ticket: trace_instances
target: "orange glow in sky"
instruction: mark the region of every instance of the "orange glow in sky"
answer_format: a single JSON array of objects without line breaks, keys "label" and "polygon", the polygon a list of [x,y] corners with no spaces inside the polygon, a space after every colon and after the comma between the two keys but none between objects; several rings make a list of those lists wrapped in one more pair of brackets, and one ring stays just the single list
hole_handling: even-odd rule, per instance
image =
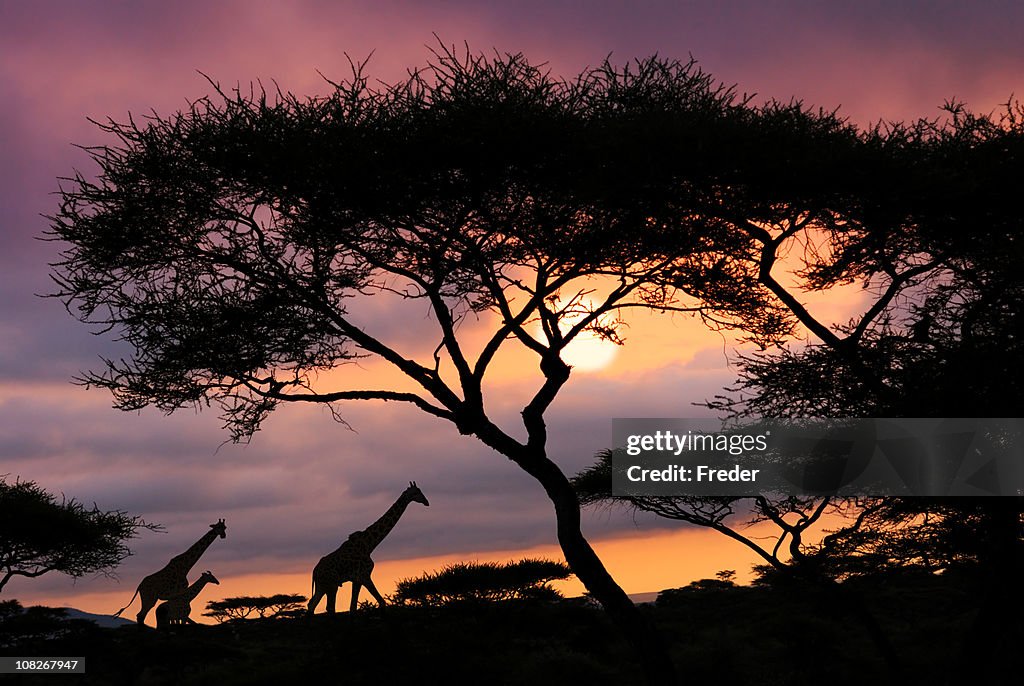
[{"label": "orange glow in sky", "polygon": [[[737,583],[747,583],[752,578],[751,565],[762,562],[757,556],[739,544],[711,530],[687,527],[664,530],[594,541],[593,546],[610,572],[628,594],[643,594],[642,600],[654,600],[648,595],[664,589],[683,586],[695,579],[713,578],[716,572],[725,569],[735,569]],[[506,562],[529,556],[559,560],[563,559],[557,546],[542,546],[525,549],[471,552],[457,556],[443,555],[403,560],[388,560],[377,562],[373,575],[377,588],[386,596],[393,592],[399,579],[414,577],[457,561]],[[228,597],[270,595],[280,593],[298,594],[309,597],[312,567],[316,560],[309,560],[309,570],[280,573],[219,577],[220,586],[208,585],[194,603],[193,619],[209,623],[213,620],[199,616],[207,602]],[[98,614],[111,614],[128,602],[136,580],[124,579],[119,590],[101,593],[50,595],[45,601],[52,606],[73,605],[79,609]],[[580,596],[586,589],[574,578],[553,585],[567,597]],[[348,611],[351,584],[345,584],[339,594],[337,607],[339,611]],[[137,599],[123,616],[132,619],[139,608]],[[743,532],[755,537],[759,535],[759,527],[754,527]],[[364,588],[360,600],[372,600]],[[325,612],[325,601],[321,601],[318,612]],[[151,612],[148,621],[151,625],[155,621]],[[761,525],[767,535],[771,527]]]}]

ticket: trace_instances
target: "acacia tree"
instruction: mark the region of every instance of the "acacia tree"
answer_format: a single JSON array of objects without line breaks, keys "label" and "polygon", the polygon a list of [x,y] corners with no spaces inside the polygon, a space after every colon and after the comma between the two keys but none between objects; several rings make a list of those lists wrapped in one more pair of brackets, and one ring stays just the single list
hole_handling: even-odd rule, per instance
[{"label": "acacia tree", "polygon": [[[737,231],[748,235],[760,249],[748,266],[816,342],[739,357],[740,382],[708,405],[731,417],[1007,416],[1020,407],[1021,279],[1020,218],[1012,185],[1024,162],[1024,108],[1011,102],[1000,115],[978,116],[956,103],[947,103],[943,119],[881,125],[858,136],[866,153],[846,157],[848,164],[822,179],[785,178],[772,203],[751,204],[751,199],[771,189],[771,182],[744,183],[745,193],[717,214]],[[963,677],[981,661],[978,647],[997,645],[990,638],[999,608],[1011,606],[1016,575],[1023,561],[1021,503],[1005,498],[976,502],[943,499],[717,498],[689,497],[611,499],[609,454],[573,479],[585,503],[615,503],[717,530],[751,549],[783,577],[793,577],[835,589],[832,580],[895,567],[924,566],[934,571],[962,561],[987,559],[988,598],[972,629],[959,674]],[[827,323],[802,303],[799,290],[823,290],[858,282],[868,296],[861,314],[846,322]],[[804,532],[828,511],[847,516],[847,523],[818,543],[805,541]],[[778,535],[768,547],[744,534],[735,524],[775,523]],[[770,106],[759,111],[759,127],[771,128],[787,118],[787,108]],[[896,658],[871,618],[855,610],[893,666]],[[796,289],[774,275],[784,255],[800,280]],[[803,168],[803,138],[795,152],[780,156],[796,169]]]},{"label": "acacia tree", "polygon": [[211,601],[207,603],[206,610],[203,615],[213,618],[219,623],[234,619],[239,620],[244,620],[254,613],[261,619],[295,615],[308,599],[302,595],[292,594],[276,594],[272,596],[263,596],[253,597],[247,596],[227,598],[219,601]]},{"label": "acacia tree", "polygon": [[[359,66],[325,98],[220,91],[175,115],[99,125],[118,142],[87,149],[101,170],[96,180],[80,174],[64,181],[62,206],[52,219],[52,237],[66,243],[53,274],[59,295],[78,318],[115,332],[134,352],[80,381],[113,391],[116,406],[131,411],[151,404],[164,411],[217,403],[233,440],[247,440],[280,403],[371,400],[409,403],[485,443],[537,479],[554,505],[559,543],[571,568],[637,647],[651,681],[671,679],[672,668],[656,637],[581,534],[579,504],[569,481],[547,450],[546,412],[571,373],[561,354],[585,330],[619,343],[620,315],[629,308],[691,313],[715,327],[735,327],[764,347],[787,336],[802,313],[771,273],[784,241],[814,231],[856,235],[847,208],[868,160],[886,162],[886,149],[828,112],[811,112],[798,103],[754,106],[689,63],[650,59],[622,69],[605,64],[570,81],[555,78],[516,55],[490,59],[447,52],[400,84],[370,88]],[[484,405],[484,383],[495,356],[512,341],[532,352],[538,364],[537,390],[521,411],[524,441],[490,419]],[[436,329],[436,345],[426,352],[398,349],[351,313],[354,298],[424,302]],[[316,374],[361,357],[377,358],[413,382],[409,388],[324,388]],[[459,328],[468,318],[490,328],[481,348],[472,351],[460,340]],[[887,273],[903,287],[922,265],[889,261]]]},{"label": "acacia tree", "polygon": [[59,572],[75,578],[94,573],[109,575],[131,552],[125,542],[137,536],[140,529],[159,530],[158,526],[120,511],[102,511],[95,505],[90,509],[74,499],[57,501],[56,497],[32,481],[7,482],[5,478],[0,478],[0,591],[16,576],[34,578],[50,572]]},{"label": "acacia tree", "polygon": [[507,563],[471,563],[463,562],[451,564],[436,572],[427,572],[418,577],[403,579],[398,582],[393,601],[402,604],[429,606],[439,606],[468,601],[482,601],[489,602],[531,599],[556,599],[561,597],[560,593],[549,585],[551,581],[568,579],[572,574],[571,570],[563,563],[550,560],[525,558],[521,560]]},{"label": "acacia tree", "polygon": [[[824,345],[742,360],[740,387],[745,395],[732,407],[741,412],[806,412],[811,406],[865,416],[1019,416],[1024,403],[1019,362],[1022,331],[1020,253],[1012,232],[997,251],[984,243],[978,244],[996,260],[961,253],[963,266],[953,278],[909,308],[903,326],[884,324],[875,329],[862,347],[855,363],[843,352]],[[961,653],[950,673],[953,684],[981,676],[997,681],[1013,673],[1012,654],[1021,634],[1019,620],[1009,609],[1021,606],[1020,574],[1024,567],[1024,497],[977,498],[878,498],[858,500],[851,509],[855,516],[844,526],[828,534],[810,555],[817,568],[836,578],[870,575],[886,570],[919,568],[933,573],[953,571],[978,598],[978,613],[964,636]],[[869,375],[886,383],[863,382]]]},{"label": "acacia tree", "polygon": [[[899,197],[892,201],[912,221],[900,236],[878,235],[877,250],[898,250],[942,263],[934,277],[907,290],[901,304],[867,325],[855,347],[825,338],[807,348],[752,356],[740,361],[741,378],[731,397],[720,398],[719,407],[734,414],[788,416],[876,416],[993,417],[1020,416],[1024,401],[1020,361],[1024,329],[1021,224],[1015,181],[1024,171],[1024,106],[1011,100],[999,113],[979,116],[957,103],[947,103],[945,121],[926,121],[894,128],[911,162],[909,176],[892,187]],[[979,608],[951,677],[958,682],[981,675],[1004,680],[1012,673],[1012,647],[1021,635],[1019,619],[1006,611],[1021,605],[1020,573],[1024,568],[1024,497],[984,498],[891,498],[866,501],[852,524],[827,536],[815,557],[836,575],[864,573],[865,569],[918,566],[933,570],[966,565],[976,570]]]}]

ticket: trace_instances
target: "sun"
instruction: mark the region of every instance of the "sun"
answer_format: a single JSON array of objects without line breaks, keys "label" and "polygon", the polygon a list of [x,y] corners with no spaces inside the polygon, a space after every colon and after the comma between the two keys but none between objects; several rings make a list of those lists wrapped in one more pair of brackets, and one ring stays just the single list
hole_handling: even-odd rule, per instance
[{"label": "sun", "polygon": [[[566,347],[562,353],[563,360],[572,367],[574,371],[583,372],[594,372],[605,368],[615,359],[619,347],[614,343],[602,338],[592,331],[587,330],[580,333]],[[562,317],[560,327],[563,332],[567,332],[584,316],[582,312],[578,314],[569,314]],[[538,325],[536,334],[540,334],[540,326]]]},{"label": "sun", "polygon": [[572,366],[575,371],[590,372],[601,370],[610,364],[617,354],[617,345],[601,338],[592,332],[586,330],[576,337],[565,349],[562,356],[566,363]]}]

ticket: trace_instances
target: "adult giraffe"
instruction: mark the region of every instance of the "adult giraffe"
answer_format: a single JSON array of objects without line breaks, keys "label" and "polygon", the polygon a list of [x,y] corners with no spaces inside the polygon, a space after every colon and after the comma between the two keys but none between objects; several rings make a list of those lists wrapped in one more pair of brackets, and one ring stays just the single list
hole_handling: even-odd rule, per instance
[{"label": "adult giraffe", "polygon": [[148,613],[158,600],[168,600],[189,588],[187,574],[218,535],[222,539],[226,537],[226,527],[224,519],[220,519],[218,522],[210,525],[211,530],[204,535],[186,551],[174,557],[160,570],[147,576],[141,581],[128,605],[120,609],[114,616],[119,616],[134,602],[136,595],[140,596],[141,607],[137,617],[137,623],[142,626]]},{"label": "adult giraffe", "polygon": [[374,566],[370,554],[393,529],[411,502],[417,502],[429,507],[429,503],[414,481],[409,486],[380,518],[364,530],[355,532],[336,550],[320,559],[312,573],[312,594],[306,613],[312,615],[321,598],[327,596],[327,614],[334,614],[338,589],[346,580],[353,583],[350,612],[356,609],[361,588],[366,587],[382,608],[386,603],[372,581],[370,575]]}]

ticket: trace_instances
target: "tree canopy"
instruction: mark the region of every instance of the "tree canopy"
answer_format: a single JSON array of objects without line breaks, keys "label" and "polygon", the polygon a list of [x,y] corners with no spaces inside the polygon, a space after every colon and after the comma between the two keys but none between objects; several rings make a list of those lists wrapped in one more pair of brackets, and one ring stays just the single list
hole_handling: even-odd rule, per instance
[{"label": "tree canopy", "polygon": [[10,482],[0,477],[0,591],[15,576],[34,578],[49,572],[59,572],[76,578],[92,573],[111,574],[114,568],[131,554],[126,542],[137,535],[140,529],[154,530],[160,527],[120,511],[102,511],[94,504],[91,509],[73,499],[58,499],[31,480]]},{"label": "tree canopy", "polygon": [[[504,341],[514,337],[538,355],[548,381],[535,409],[542,410],[564,371],[553,360],[574,337],[589,329],[618,342],[619,312],[635,306],[696,312],[715,325],[742,328],[763,345],[781,342],[798,321],[829,345],[859,342],[900,294],[957,262],[941,232],[950,211],[991,217],[1006,201],[989,183],[980,202],[977,177],[1005,181],[1006,166],[985,163],[1016,138],[1015,110],[998,123],[955,108],[952,124],[924,122],[859,130],[831,112],[810,110],[798,102],[755,105],[690,64],[651,58],[621,69],[607,63],[572,80],[557,79],[518,55],[492,59],[446,53],[429,67],[392,86],[371,88],[360,67],[325,98],[237,91],[199,100],[186,113],[100,125],[120,142],[88,149],[102,171],[95,182],[79,173],[63,191],[62,209],[53,218],[53,236],[70,244],[54,271],[59,295],[85,320],[110,328],[131,344],[135,354],[84,380],[112,389],[121,408],[152,404],[169,411],[192,403],[218,402],[235,439],[249,437],[278,402],[377,399],[409,401],[472,432],[470,417],[480,415],[480,379]],[[412,360],[360,327],[349,313],[348,299],[383,294],[427,301],[436,319],[439,341],[432,360]],[[878,298],[840,334],[814,318],[772,271],[786,252],[802,246],[804,288],[823,289],[857,280],[878,290]],[[382,357],[416,381],[422,394],[376,389],[326,391],[310,388],[311,375],[363,355]],[[501,320],[475,361],[454,335],[461,320],[490,311]],[[580,297],[595,276],[608,279],[599,298]],[[572,314],[578,321],[566,331],[554,325]],[[525,325],[536,320],[544,326],[540,337]]]},{"label": "tree canopy", "polygon": [[[514,338],[538,355],[548,383],[532,409],[543,410],[565,370],[553,360],[584,329],[620,342],[620,313],[633,306],[698,313],[713,325],[740,328],[763,346],[780,343],[800,324],[834,351],[855,348],[914,288],[965,272],[963,256],[1007,228],[1007,185],[1019,163],[1020,108],[1000,118],[978,117],[951,103],[951,121],[879,125],[863,132],[833,113],[775,100],[758,106],[690,64],[650,58],[622,68],[607,63],[570,80],[556,78],[517,55],[491,59],[447,54],[393,86],[370,87],[360,65],[326,97],[237,91],[199,100],[187,112],[100,125],[120,143],[89,148],[101,175],[68,179],[51,234],[69,245],[53,271],[60,295],[82,320],[108,327],[131,345],[134,354],[83,380],[113,390],[119,406],[128,410],[151,404],[169,411],[191,404],[218,403],[234,439],[249,437],[279,402],[378,399],[410,402],[473,433],[471,418],[481,415],[480,382],[499,347]],[[360,326],[347,304],[373,294],[426,301],[438,327],[434,359],[416,360]],[[362,356],[381,357],[415,380],[420,393],[380,389],[326,390],[310,386],[316,373]],[[820,290],[857,281],[876,294],[860,316],[836,329],[806,310],[797,290]],[[461,321],[486,312],[500,321],[475,361],[455,335]],[[794,293],[772,269],[801,250],[795,272],[803,281]],[[600,277],[605,290],[585,298]],[[968,241],[961,226],[979,227]],[[554,323],[575,317],[565,332]]]}]

